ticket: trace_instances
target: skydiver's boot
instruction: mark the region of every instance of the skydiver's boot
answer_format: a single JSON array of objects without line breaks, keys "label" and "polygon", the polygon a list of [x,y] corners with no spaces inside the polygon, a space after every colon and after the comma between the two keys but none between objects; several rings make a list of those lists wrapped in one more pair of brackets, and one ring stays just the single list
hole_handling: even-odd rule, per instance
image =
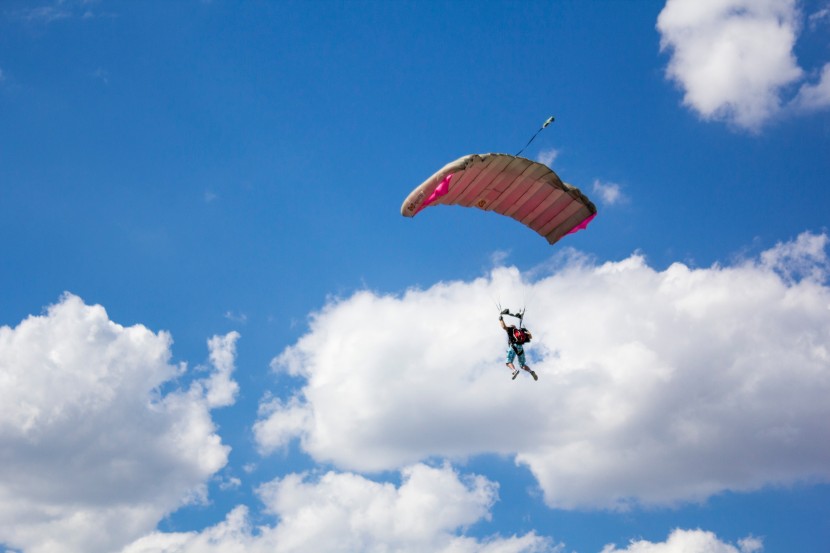
[{"label": "skydiver's boot", "polygon": [[512,380],[515,380],[520,372],[519,369],[514,369],[512,373]]},{"label": "skydiver's boot", "polygon": [[525,365],[522,368],[528,372],[529,372],[532,377],[534,381],[538,381],[538,376],[529,366]]}]

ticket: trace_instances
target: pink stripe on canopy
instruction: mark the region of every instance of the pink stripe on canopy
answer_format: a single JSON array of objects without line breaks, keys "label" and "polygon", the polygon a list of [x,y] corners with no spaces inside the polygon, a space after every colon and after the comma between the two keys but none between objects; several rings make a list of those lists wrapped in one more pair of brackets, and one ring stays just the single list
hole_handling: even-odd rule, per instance
[{"label": "pink stripe on canopy", "polygon": [[572,229],[565,234],[572,234],[580,230],[586,229],[589,223],[596,217],[596,213],[594,213],[580,223]]},{"label": "pink stripe on canopy", "polygon": [[435,189],[432,193],[422,204],[415,213],[417,213],[426,207],[442,196],[446,195],[449,191],[450,182],[454,174],[448,174],[442,181]]}]

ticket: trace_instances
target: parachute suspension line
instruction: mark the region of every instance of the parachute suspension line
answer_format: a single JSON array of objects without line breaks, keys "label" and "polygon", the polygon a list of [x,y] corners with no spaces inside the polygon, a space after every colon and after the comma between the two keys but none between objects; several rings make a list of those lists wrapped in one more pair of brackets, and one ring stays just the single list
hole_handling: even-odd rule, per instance
[{"label": "parachute suspension line", "polygon": [[488,293],[488,296],[500,312],[502,310],[501,303],[501,299],[499,295],[495,296],[495,297],[490,293]]},{"label": "parachute suspension line", "polygon": [[533,141],[539,133],[553,122],[556,119],[552,116],[546,120],[543,124],[530,139],[524,147],[520,151],[515,154],[515,156],[519,156]]},{"label": "parachute suspension line", "polygon": [[520,321],[520,325],[523,326],[523,322],[524,314],[526,310],[527,300],[527,291],[526,286],[522,285],[522,308],[520,312],[521,314]]},{"label": "parachute suspension line", "polygon": [[529,304],[533,305],[535,296],[534,289],[531,287],[529,295],[528,292],[527,287],[523,287],[523,305],[521,313],[522,313],[523,318],[526,311],[526,306]]}]

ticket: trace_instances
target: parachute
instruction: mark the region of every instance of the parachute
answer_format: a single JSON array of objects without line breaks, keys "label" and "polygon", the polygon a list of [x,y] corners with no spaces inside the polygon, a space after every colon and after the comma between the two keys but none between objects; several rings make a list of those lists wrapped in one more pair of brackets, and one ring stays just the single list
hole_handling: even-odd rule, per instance
[{"label": "parachute", "polygon": [[410,193],[402,205],[401,214],[406,217],[413,217],[426,207],[437,205],[457,205],[491,211],[511,217],[541,235],[552,245],[564,236],[585,228],[597,213],[595,205],[577,188],[565,183],[547,166],[522,157],[497,153],[466,155],[446,165]]}]

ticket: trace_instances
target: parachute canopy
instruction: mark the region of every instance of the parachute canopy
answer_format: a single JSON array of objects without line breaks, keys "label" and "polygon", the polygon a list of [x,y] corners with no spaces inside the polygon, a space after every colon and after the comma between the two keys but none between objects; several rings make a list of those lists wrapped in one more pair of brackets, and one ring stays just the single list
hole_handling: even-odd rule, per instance
[{"label": "parachute canopy", "polygon": [[446,165],[409,194],[401,208],[402,216],[413,217],[426,207],[434,205],[455,205],[474,207],[508,216],[531,228],[553,245],[563,236],[584,228],[596,215],[596,206],[577,188],[565,183],[547,166],[525,158],[504,154],[491,153],[467,155]]}]

